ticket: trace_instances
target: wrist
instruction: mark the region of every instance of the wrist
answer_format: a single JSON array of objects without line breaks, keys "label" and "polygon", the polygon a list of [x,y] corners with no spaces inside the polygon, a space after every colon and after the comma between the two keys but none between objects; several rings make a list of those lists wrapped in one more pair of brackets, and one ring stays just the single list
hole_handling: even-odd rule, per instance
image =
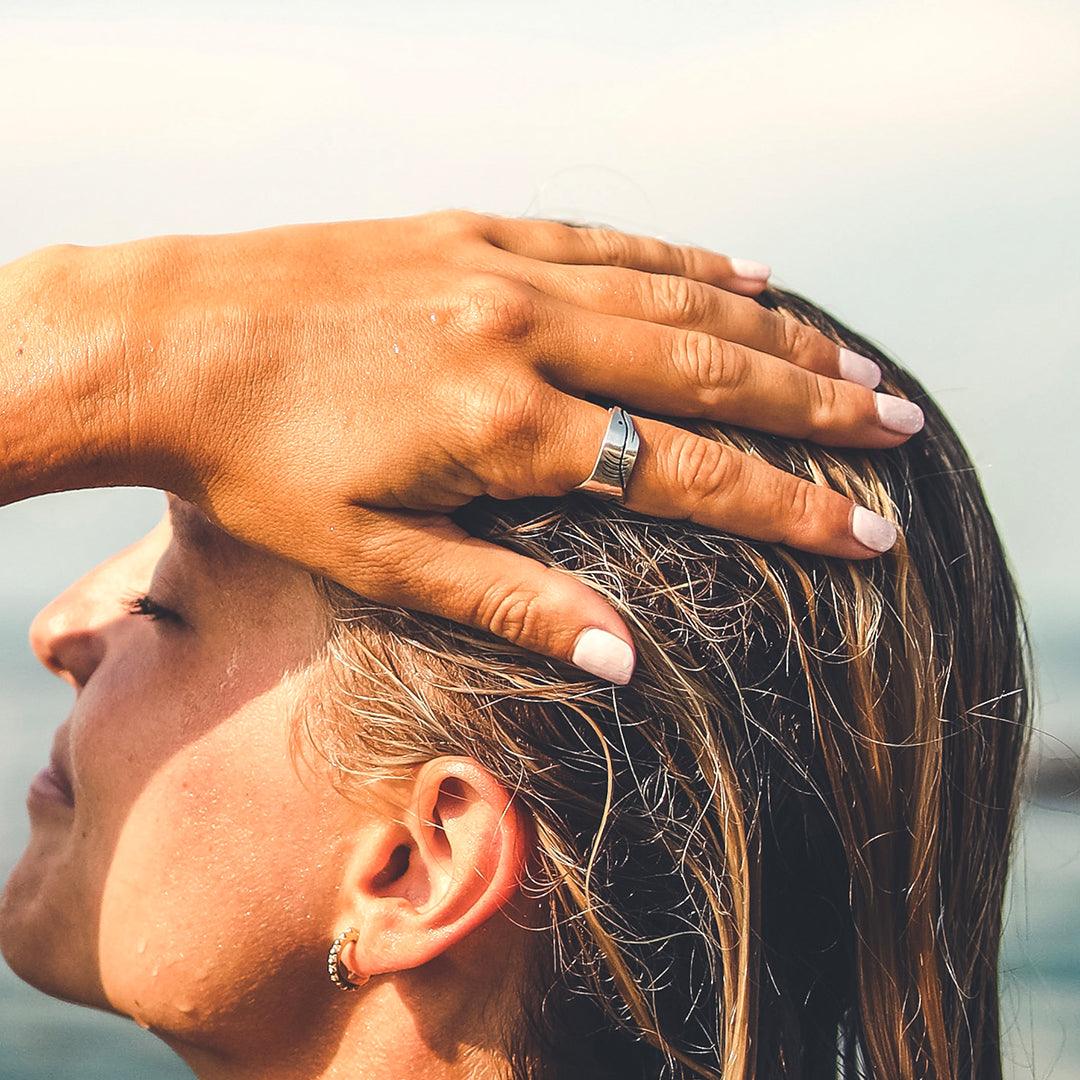
[{"label": "wrist", "polygon": [[141,292],[146,274],[130,275],[132,256],[122,250],[128,246],[94,247],[60,244],[38,249],[0,269],[0,505],[54,491],[117,485],[163,486],[178,480],[178,464],[169,439],[156,429],[144,364],[146,349],[138,319],[146,304]]},{"label": "wrist", "polygon": [[4,336],[0,365],[0,397],[2,413],[2,502],[9,502],[52,491],[113,484],[113,474],[121,471],[108,433],[119,425],[118,379],[109,373],[107,334],[90,315],[83,300],[87,249],[67,244],[41,248],[0,269],[0,332]]},{"label": "wrist", "polygon": [[[86,249],[87,273],[95,287],[86,297],[87,317],[100,344],[99,385],[85,384],[86,397],[101,411],[111,470],[120,477],[111,483],[155,487],[191,499],[191,463],[184,437],[194,427],[188,397],[194,348],[181,330],[177,299],[185,292],[184,258],[193,237],[161,236]],[[110,388],[115,395],[113,409],[103,399]]]}]

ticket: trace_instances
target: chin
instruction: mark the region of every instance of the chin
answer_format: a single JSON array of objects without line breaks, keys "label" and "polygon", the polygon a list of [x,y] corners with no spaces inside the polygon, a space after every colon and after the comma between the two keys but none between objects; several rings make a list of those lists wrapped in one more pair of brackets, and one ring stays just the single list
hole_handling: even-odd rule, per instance
[{"label": "chin", "polygon": [[72,1000],[70,989],[59,986],[54,974],[54,961],[48,946],[42,948],[41,936],[29,923],[33,923],[18,912],[13,912],[9,896],[10,890],[5,890],[0,906],[0,955],[17,977],[39,990],[51,996]]},{"label": "chin", "polygon": [[40,873],[35,873],[35,863],[27,851],[12,870],[0,896],[0,955],[17,977],[47,995],[71,1002],[99,1007],[106,1007],[78,985],[84,981],[72,968],[71,959],[78,954],[75,942],[65,942],[66,932],[50,919],[48,906],[42,897]]}]

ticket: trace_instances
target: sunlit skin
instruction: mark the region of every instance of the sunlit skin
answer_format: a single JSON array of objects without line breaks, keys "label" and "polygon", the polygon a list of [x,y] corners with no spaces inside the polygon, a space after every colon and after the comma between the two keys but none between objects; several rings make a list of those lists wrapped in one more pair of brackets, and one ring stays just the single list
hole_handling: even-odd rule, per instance
[{"label": "sunlit skin", "polygon": [[896,523],[832,490],[661,418],[708,418],[839,447],[897,448],[923,426],[922,409],[899,395],[877,392],[881,367],[808,326],[757,304],[769,268],[710,251],[599,229],[460,212],[441,212],[408,218],[282,226],[233,234],[155,237],[93,247],[54,244],[0,268],[0,505],[48,492],[119,484],[175,491],[236,538],[315,570],[372,600],[440,615],[625,685],[636,663],[632,633],[616,609],[588,584],[500,545],[469,536],[449,515],[476,497],[564,496],[589,479],[612,417],[597,397],[634,411],[640,451],[620,477],[628,508],[844,558],[869,560],[896,544]]},{"label": "sunlit skin", "polygon": [[[75,706],[57,731],[54,749],[70,778],[75,805],[30,797],[31,836],[0,900],[0,948],[16,974],[48,994],[132,1017],[180,1053],[201,1078],[470,1077],[502,1075],[492,1037],[495,1001],[505,1011],[528,937],[516,884],[526,849],[524,824],[490,776],[468,759],[436,758],[407,782],[383,783],[376,799],[347,798],[332,786],[326,766],[295,750],[292,718],[326,631],[317,595],[305,570],[228,537],[189,504],[170,495],[170,511],[145,537],[100,565],[40,611],[30,630],[31,644],[40,661],[75,687]],[[360,941],[342,955],[350,973],[373,976],[360,992],[342,993],[326,977],[326,953],[335,935],[349,925],[360,929]],[[155,618],[132,610],[129,601],[143,593],[180,617]]]}]

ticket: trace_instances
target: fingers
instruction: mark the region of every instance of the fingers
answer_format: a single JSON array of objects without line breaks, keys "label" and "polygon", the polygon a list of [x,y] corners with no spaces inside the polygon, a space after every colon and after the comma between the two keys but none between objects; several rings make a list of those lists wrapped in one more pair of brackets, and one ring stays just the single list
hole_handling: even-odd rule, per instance
[{"label": "fingers", "polygon": [[[627,485],[625,506],[650,516],[679,519],[755,539],[781,543],[814,553],[859,559],[874,557],[894,545],[897,534],[894,524],[824,485],[814,484],[720,442],[650,418],[633,417],[640,439],[638,456]],[[609,419],[606,408],[563,395],[565,415],[557,416],[551,405],[546,408],[552,419],[550,434],[538,442],[534,470],[564,493],[572,490],[590,475]]]},{"label": "fingers", "polygon": [[536,366],[557,386],[571,393],[591,393],[652,412],[671,416],[704,417],[776,434],[807,439],[824,445],[890,448],[901,444],[923,425],[922,410],[904,398],[875,393],[850,381],[833,379],[795,366],[775,356],[699,331],[582,311],[569,305],[561,305],[561,313],[549,314],[545,327],[546,348],[538,340]]},{"label": "fingers", "polygon": [[[406,517],[399,512],[354,507],[354,527],[333,552],[335,563],[327,572],[352,591],[380,602],[435,614],[500,636],[524,648],[571,663],[610,682],[628,683],[636,658],[629,629],[608,602],[593,589],[566,572],[472,536],[441,515],[420,514]],[[378,567],[372,566],[371,551],[379,552]]]},{"label": "fingers", "polygon": [[747,295],[756,295],[766,285],[770,272],[769,266],[750,260],[731,257],[696,247],[673,244],[654,238],[627,234],[613,229],[573,226],[551,221],[491,217],[484,220],[483,232],[489,242],[506,251],[551,263],[629,267],[650,273],[680,275]]},{"label": "fingers", "polygon": [[674,274],[643,273],[638,270],[607,266],[564,267],[514,256],[511,271],[541,292],[579,309],[701,331],[789,361],[799,367],[833,378],[842,378],[873,389],[882,379],[879,364],[833,342],[818,330],[798,320],[766,309],[748,297],[738,296],[710,284]]}]

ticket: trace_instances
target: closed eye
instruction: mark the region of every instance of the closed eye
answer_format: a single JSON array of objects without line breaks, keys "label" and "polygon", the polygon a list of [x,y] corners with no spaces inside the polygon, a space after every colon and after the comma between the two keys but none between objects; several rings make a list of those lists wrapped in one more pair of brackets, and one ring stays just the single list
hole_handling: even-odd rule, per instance
[{"label": "closed eye", "polygon": [[167,621],[182,625],[183,621],[179,614],[153,600],[148,594],[139,594],[126,601],[126,608],[130,614],[143,616],[155,621]]}]

